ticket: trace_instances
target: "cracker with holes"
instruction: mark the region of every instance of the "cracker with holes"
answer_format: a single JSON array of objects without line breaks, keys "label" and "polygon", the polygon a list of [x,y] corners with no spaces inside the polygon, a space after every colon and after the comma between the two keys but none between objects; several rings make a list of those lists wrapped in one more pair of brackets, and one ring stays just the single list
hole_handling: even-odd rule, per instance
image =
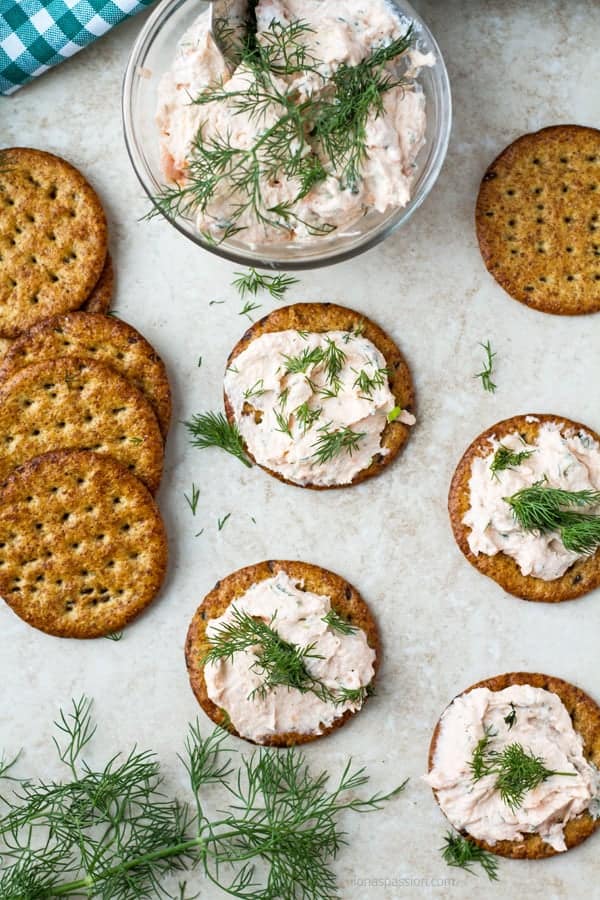
[{"label": "cracker with holes", "polygon": [[554,602],[571,600],[600,587],[600,435],[586,426],[564,418],[547,414],[516,416],[497,423],[475,439],[462,456],[451,482],[448,503],[451,523],[456,541],[468,561],[481,572],[494,580],[508,593],[529,601]]},{"label": "cracker with holes", "polygon": [[157,490],[162,472],[163,456],[163,439],[155,413],[146,397],[124,377],[111,368],[101,363],[65,357],[33,364],[17,371],[0,386],[0,483],[16,467],[45,452],[61,449],[85,449],[111,456],[140,478],[153,493]]},{"label": "cracker with holes", "polygon": [[113,296],[114,286],[114,270],[110,253],[107,252],[105,264],[98,280],[92,291],[80,308],[84,311],[105,314],[109,312]]},{"label": "cracker with holes", "polygon": [[275,746],[291,746],[312,741],[344,725],[363,706],[373,688],[379,661],[380,644],[377,626],[369,608],[356,589],[342,577],[320,567],[303,562],[270,560],[242,568],[218,582],[197,610],[189,629],[186,644],[186,660],[192,689],[203,710],[217,724],[254,743]]},{"label": "cracker with holes", "polygon": [[570,682],[540,673],[511,672],[481,681],[454,698],[437,723],[429,748],[429,772],[425,779],[433,789],[435,798],[454,828],[486,851],[514,859],[543,859],[573,849],[599,828],[597,787],[600,758],[600,707],[591,697]]},{"label": "cracker with holes", "polygon": [[14,472],[0,490],[0,594],[17,615],[35,628],[59,637],[94,638],[119,630],[151,603],[161,587],[167,565],[167,541],[160,513],[150,493],[138,479],[112,458],[85,451],[57,451],[38,456]]},{"label": "cracker with holes", "polygon": [[239,430],[249,457],[275,477],[287,483],[311,489],[331,489],[356,484],[383,471],[396,458],[407,441],[414,421],[415,400],[411,376],[406,360],[394,341],[376,323],[354,311],[332,303],[298,303],[272,312],[249,329],[230,354],[224,384],[227,420]]},{"label": "cracker with holes", "polygon": [[0,337],[14,337],[45,317],[80,308],[96,286],[105,265],[107,250],[107,223],[99,198],[80,172],[64,160],[44,151],[22,148],[11,148],[0,152]]},{"label": "cracker with holes", "polygon": [[560,125],[522,136],[506,148],[489,167],[483,178],[476,205],[476,225],[478,241],[485,265],[496,280],[512,297],[533,308],[544,312],[567,315],[591,313],[600,310],[600,131],[587,127]]},{"label": "cracker with holes", "polygon": [[169,384],[164,364],[152,346],[131,326],[119,319],[98,314],[83,312],[75,312],[47,319],[32,328],[13,343],[7,355],[0,366],[0,382],[4,381],[26,366],[60,358],[75,357],[81,359],[89,359],[111,367],[125,377],[146,396],[157,416],[163,435],[167,434],[171,411],[171,401]]}]

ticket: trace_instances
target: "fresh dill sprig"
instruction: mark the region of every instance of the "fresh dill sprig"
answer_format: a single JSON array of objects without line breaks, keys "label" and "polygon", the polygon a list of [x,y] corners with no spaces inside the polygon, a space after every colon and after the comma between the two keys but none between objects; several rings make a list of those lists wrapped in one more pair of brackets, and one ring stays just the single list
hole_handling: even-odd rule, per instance
[{"label": "fresh dill sprig", "polygon": [[272,298],[278,301],[282,300],[288,289],[293,285],[299,283],[298,279],[290,275],[281,273],[273,276],[264,274],[259,272],[254,268],[250,268],[247,273],[236,272],[237,278],[231,283],[238,291],[243,299],[248,294],[256,296],[260,290],[268,291]]},{"label": "fresh dill sprig", "polygon": [[511,708],[509,713],[504,717],[504,721],[510,731],[517,722],[517,714],[516,709],[513,703],[511,701],[510,706]]},{"label": "fresh dill sprig", "polygon": [[472,778],[475,782],[486,776],[496,775],[494,787],[500,794],[502,800],[513,812],[522,805],[525,795],[553,776],[575,776],[576,772],[565,772],[548,769],[545,765],[543,758],[525,750],[522,745],[516,742],[506,746],[500,751],[491,749],[490,744],[495,735],[488,727],[482,737],[475,746],[470,764]]},{"label": "fresh dill sprig", "polygon": [[390,373],[388,367],[383,367],[375,370],[371,376],[365,369],[358,371],[355,369],[352,370],[357,376],[352,386],[358,388],[360,392],[368,398],[372,398],[373,391],[377,388],[382,387],[387,383]]},{"label": "fresh dill sprig", "polygon": [[444,860],[449,866],[463,869],[471,874],[477,874],[473,869],[473,865],[481,865],[490,880],[498,880],[498,862],[492,854],[479,847],[472,841],[455,832],[448,831],[445,837],[444,847],[440,848]]},{"label": "fresh dill sprig", "polygon": [[478,373],[473,377],[481,379],[482,385],[485,391],[495,393],[497,386],[492,380],[492,376],[494,367],[494,360],[497,354],[497,353],[493,351],[489,340],[484,343],[479,344],[485,352],[486,356],[484,367],[481,372]]},{"label": "fresh dill sprig", "polygon": [[311,408],[306,400],[294,410],[293,414],[296,418],[304,435],[309,430],[320,417],[322,413],[322,407]]},{"label": "fresh dill sprig", "polygon": [[327,614],[323,617],[323,621],[332,629],[344,635],[349,635],[357,632],[358,628],[354,626],[343,617],[332,607]]},{"label": "fresh dill sprig", "polygon": [[494,455],[494,457],[490,466],[490,471],[493,477],[497,477],[497,473],[505,470],[509,468],[514,468],[518,466],[532,455],[535,451],[534,449],[515,452],[511,450],[501,443]]},{"label": "fresh dill sprig", "polygon": [[584,554],[593,552],[600,544],[600,515],[594,515],[580,510],[600,504],[600,491],[590,490],[572,491],[551,487],[544,481],[540,481],[527,488],[523,488],[510,497],[503,497],[504,501],[511,507],[516,521],[525,531],[541,532],[558,531],[562,542],[566,549],[573,552]]},{"label": "fresh dill sprig", "polygon": [[245,315],[250,321],[254,321],[253,320],[250,314],[256,310],[261,308],[261,304],[257,304],[250,301],[246,301],[241,309],[238,314],[241,315]]},{"label": "fresh dill sprig", "polygon": [[224,526],[231,516],[231,512],[230,512],[223,517],[217,520],[218,527],[218,531],[222,531],[222,530]]},{"label": "fresh dill sprig", "polygon": [[[227,212],[228,223],[221,236],[222,241],[244,229],[243,218],[249,214],[255,223],[290,231],[300,223],[312,234],[328,234],[335,228],[328,222],[302,220],[295,210],[297,203],[309,194],[315,185],[326,180],[332,167],[345,187],[355,188],[367,153],[366,126],[370,115],[379,116],[384,112],[384,95],[404,82],[389,73],[385,67],[405,52],[413,41],[411,29],[402,37],[376,50],[355,66],[341,65],[328,80],[323,77],[323,89],[298,102],[296,94],[281,86],[280,77],[298,72],[312,72],[319,76],[319,61],[310,56],[303,40],[310,28],[305,22],[295,21],[286,26],[274,21],[260,34],[260,42],[251,31],[241,50],[241,59],[254,76],[236,91],[221,83],[208,86],[193,102],[202,105],[218,102],[226,103],[234,115],[241,114],[254,121],[271,122],[268,126],[259,129],[250,146],[235,146],[229,134],[205,135],[205,126],[199,129],[188,155],[186,177],[182,183],[164,187],[153,199],[154,207],[148,218],[160,212],[171,218],[205,213],[217,193],[233,199]],[[277,179],[295,185],[297,192],[277,206],[267,205],[262,185]]]},{"label": "fresh dill sprig", "polygon": [[286,407],[289,395],[289,386],[280,392],[279,399],[278,398],[279,405],[282,410]]},{"label": "fresh dill sprig", "polygon": [[264,379],[260,378],[250,387],[243,392],[244,399],[248,400],[252,398],[259,397],[265,394],[264,383]]},{"label": "fresh dill sprig", "polygon": [[318,365],[324,360],[324,350],[318,346],[311,349],[307,348],[303,349],[301,353],[296,356],[283,355],[285,362],[284,369],[287,374],[305,374],[310,366]]},{"label": "fresh dill sprig", "polygon": [[346,358],[346,354],[331,338],[326,337],[326,347],[323,353],[323,358],[327,379],[333,390],[338,393],[341,386],[339,376],[344,366]]},{"label": "fresh dill sprig", "polygon": [[343,335],[342,339],[345,344],[348,344],[350,340],[362,336],[365,330],[365,324],[362,319],[359,323],[349,330]]},{"label": "fresh dill sprig", "polygon": [[248,467],[253,465],[246,455],[242,437],[235,423],[230,423],[222,413],[209,412],[195,415],[189,422],[184,423],[190,433],[192,445],[201,449],[212,447],[218,447],[236,457]]},{"label": "fresh dill sprig", "polygon": [[198,486],[194,483],[192,483],[191,495],[184,494],[185,499],[193,515],[196,516],[197,509],[200,495],[200,490]]},{"label": "fresh dill sprig", "polygon": [[318,429],[319,436],[317,440],[313,445],[314,449],[313,455],[313,459],[320,464],[324,464],[344,452],[350,455],[357,450],[360,441],[366,434],[361,432],[356,432],[345,426],[335,430],[330,430],[330,426],[324,426]]},{"label": "fresh dill sprig", "polygon": [[[169,796],[156,755],[134,748],[127,753],[111,753],[105,765],[94,768],[85,757],[95,731],[89,699],[83,698],[59,718],[57,751],[67,770],[63,777],[16,780],[11,795],[6,788],[0,797],[0,896],[12,900],[47,900],[54,897],[89,897],[122,900],[169,896],[164,879],[173,873],[194,870],[215,888],[238,898],[299,897],[311,900],[337,896],[336,878],[331,866],[346,838],[338,819],[347,812],[362,813],[377,810],[403,790],[406,781],[388,793],[360,794],[369,779],[363,768],[354,769],[350,760],[330,788],[328,772],[311,773],[304,755],[295,749],[280,751],[263,748],[234,762],[234,750],[227,746],[227,732],[217,729],[204,738],[197,722],[190,725],[180,760],[187,774],[191,804]],[[6,763],[0,773],[8,785],[11,774]],[[179,882],[179,900],[185,897],[185,882]]]},{"label": "fresh dill sprig", "polygon": [[289,423],[289,417],[284,414],[281,410],[273,410],[274,415],[277,423],[276,431],[287,435],[291,440],[293,437]]}]

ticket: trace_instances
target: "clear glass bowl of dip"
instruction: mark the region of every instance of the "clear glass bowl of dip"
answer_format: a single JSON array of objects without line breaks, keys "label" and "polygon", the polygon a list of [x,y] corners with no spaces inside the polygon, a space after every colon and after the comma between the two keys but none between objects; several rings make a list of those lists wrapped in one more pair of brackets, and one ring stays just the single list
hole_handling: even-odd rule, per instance
[{"label": "clear glass bowl of dip", "polygon": [[[403,0],[392,0],[392,4],[402,16],[413,21],[419,50],[436,54],[436,66],[422,69],[418,78],[426,97],[426,141],[418,156],[411,199],[405,207],[391,209],[382,214],[373,210],[351,225],[308,241],[267,242],[250,246],[244,243],[242,233],[217,245],[209,243],[200,234],[193,219],[181,216],[165,217],[176,228],[199,246],[220,256],[246,266],[293,270],[329,265],[357,255],[380,242],[406,222],[420,206],[438,178],[446,154],[451,128],[452,109],[449,79],[443,58],[433,35],[411,6]],[[147,20],[132,49],[124,78],[122,101],[124,129],[127,148],[135,171],[149,198],[149,205],[165,183],[160,163],[159,130],[155,120],[158,87],[161,77],[172,65],[178,41],[198,16],[209,4],[203,0],[161,0]]]}]

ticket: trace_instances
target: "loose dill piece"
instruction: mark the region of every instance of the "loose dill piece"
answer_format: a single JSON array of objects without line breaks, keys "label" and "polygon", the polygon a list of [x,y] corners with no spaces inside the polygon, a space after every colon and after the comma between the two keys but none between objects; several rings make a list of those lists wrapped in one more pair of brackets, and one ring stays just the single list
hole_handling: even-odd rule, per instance
[{"label": "loose dill piece", "polygon": [[444,840],[444,845],[440,849],[444,860],[449,866],[460,868],[471,874],[477,874],[472,868],[479,864],[492,882],[498,880],[498,862],[494,855],[477,846],[474,842],[452,831],[448,831]]},{"label": "loose dill piece", "polygon": [[388,367],[383,367],[375,370],[371,376],[365,369],[358,371],[353,368],[353,372],[357,375],[352,387],[358,388],[361,394],[367,397],[367,399],[371,399],[374,390],[383,386],[387,383],[390,373]]},{"label": "loose dill piece", "polygon": [[485,391],[493,393],[497,390],[497,385],[492,381],[492,377],[494,366],[494,360],[498,353],[492,351],[489,339],[485,344],[481,343],[480,345],[485,352],[486,358],[485,357],[484,367],[481,372],[478,373],[473,377],[481,379],[482,385]]},{"label": "loose dill piece", "polygon": [[510,706],[511,708],[509,713],[504,717],[504,721],[510,731],[517,722],[517,714],[516,709],[513,703],[511,701]]},{"label": "loose dill piece", "polygon": [[223,528],[231,516],[231,512],[227,514],[224,517],[217,520],[218,527],[218,531],[222,531]]},{"label": "loose dill piece", "polygon": [[184,493],[184,497],[193,515],[196,516],[197,509],[200,495],[200,490],[198,486],[194,483],[192,483],[191,493],[189,496]]},{"label": "loose dill piece", "polygon": [[241,310],[237,313],[241,316],[244,315],[251,321],[253,320],[250,314],[256,310],[261,308],[261,304],[257,304],[247,300]]},{"label": "loose dill piece", "polygon": [[344,635],[348,635],[356,633],[358,631],[357,627],[352,625],[334,609],[332,607],[327,614],[323,617],[323,621],[332,629]]},{"label": "loose dill piece", "polygon": [[247,273],[236,272],[237,277],[231,284],[238,290],[243,300],[247,294],[255,296],[262,290],[268,292],[273,299],[280,301],[290,287],[299,282],[297,278],[283,273],[274,276],[262,274],[254,268],[250,268]]},{"label": "loose dill piece", "polygon": [[600,544],[600,515],[595,515],[585,510],[600,504],[600,491],[590,490],[572,491],[551,487],[543,480],[529,487],[522,489],[511,496],[502,498],[511,507],[516,521],[523,530],[542,533],[550,531],[557,531],[565,548],[575,553],[585,554],[592,553]]},{"label": "loose dill piece", "polygon": [[324,426],[318,429],[319,436],[317,440],[314,444],[313,460],[320,464],[324,464],[344,452],[350,455],[357,450],[361,439],[365,437],[365,433],[355,432],[348,427],[343,427],[336,430],[330,430],[328,426]]},{"label": "loose dill piece", "polygon": [[[319,61],[310,56],[304,40],[311,27],[300,20],[286,25],[273,21],[258,39],[251,29],[240,49],[240,59],[253,75],[238,90],[230,90],[222,82],[210,86],[192,100],[197,105],[225,102],[234,115],[241,114],[252,120],[269,121],[269,126],[257,130],[249,146],[235,146],[229,134],[206,134],[206,125],[199,129],[188,155],[186,177],[182,183],[166,186],[153,198],[154,207],[148,218],[160,212],[170,218],[204,214],[216,196],[235,197],[228,210],[228,224],[219,237],[222,242],[245,229],[244,219],[290,232],[301,224],[312,235],[326,235],[336,228],[329,222],[302,220],[296,211],[297,204],[318,184],[326,179],[333,167],[343,187],[353,189],[358,182],[367,151],[366,125],[371,115],[380,116],[384,110],[384,95],[404,82],[387,71],[387,64],[400,57],[412,44],[412,32],[375,51],[355,66],[341,65],[328,80],[319,73]],[[311,72],[321,78],[323,88],[303,100],[281,86],[280,76]],[[273,206],[267,202],[261,185],[278,179],[297,186],[290,199]]]},{"label": "loose dill piece", "polygon": [[493,477],[497,477],[498,472],[518,467],[523,462],[530,457],[536,450],[525,450],[516,452],[511,450],[504,445],[501,444],[496,451],[493,459],[490,465],[490,471]]},{"label": "loose dill piece", "polygon": [[[219,728],[203,738],[198,722],[190,724],[180,761],[187,776],[190,803],[169,795],[157,757],[150,751],[111,752],[104,764],[94,768],[85,756],[97,730],[91,716],[91,701],[83,697],[59,717],[55,742],[59,760],[66,766],[62,778],[19,779],[10,793],[11,763],[0,764],[0,776],[8,782],[0,796],[0,896],[4,898],[100,897],[115,900],[138,900],[142,897],[170,896],[165,879],[178,872],[204,880],[225,893],[236,897],[335,897],[338,892],[332,865],[347,837],[338,820],[348,812],[364,813],[377,810],[402,792],[406,781],[388,793],[363,794],[368,778],[363,768],[354,769],[350,760],[333,782],[327,772],[312,773],[303,754],[296,749],[283,750],[259,749],[254,754],[239,756],[228,744],[228,733]],[[177,898],[191,900],[183,879],[179,883]]]},{"label": "loose dill piece", "polygon": [[470,764],[472,779],[476,782],[485,776],[496,775],[494,787],[500,794],[502,800],[513,812],[522,806],[525,795],[553,776],[574,777],[576,772],[565,772],[548,769],[545,764],[543,758],[525,750],[519,742],[505,746],[501,751],[491,749],[490,744],[495,735],[490,729],[486,729],[484,736],[475,746]]},{"label": "loose dill piece", "polygon": [[[118,642],[122,640],[123,636],[122,630],[117,632],[113,632],[108,634],[103,637],[114,642]],[[1,778],[1,773],[0,776]]]},{"label": "loose dill piece", "polygon": [[201,355],[198,359],[197,366],[197,368],[201,368],[202,366],[203,358]]},{"label": "loose dill piece", "polygon": [[293,414],[296,418],[302,430],[303,436],[311,428],[320,417],[322,413],[322,407],[311,408],[306,401],[294,410]]},{"label": "loose dill piece", "polygon": [[209,412],[195,415],[190,421],[184,423],[190,434],[192,445],[201,449],[212,447],[218,447],[236,457],[248,467],[252,467],[252,463],[246,455],[242,438],[237,426],[229,422],[222,413]]}]

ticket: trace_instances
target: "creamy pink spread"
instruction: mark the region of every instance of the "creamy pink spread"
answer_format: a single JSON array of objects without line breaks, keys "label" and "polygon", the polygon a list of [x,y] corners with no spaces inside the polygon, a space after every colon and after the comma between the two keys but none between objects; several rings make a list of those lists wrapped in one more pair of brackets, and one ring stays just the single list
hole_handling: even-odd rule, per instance
[{"label": "creamy pink spread", "polygon": [[[258,463],[301,485],[309,483],[324,486],[347,484],[361,471],[369,466],[374,456],[388,452],[381,446],[381,436],[389,416],[410,425],[415,423],[414,415],[395,407],[395,400],[389,386],[386,360],[372,342],[360,335],[339,331],[309,333],[286,330],[264,334],[252,341],[226,372],[224,384],[225,392],[233,408],[236,423],[248,448]],[[343,357],[335,385],[329,377],[326,360],[307,364],[301,372],[288,372],[288,359],[299,359],[317,349],[325,351],[333,345]],[[324,432],[335,433],[348,428],[357,438],[326,461],[319,460],[318,452],[323,442]]]},{"label": "creamy pink spread", "polygon": [[[288,642],[303,647],[315,644],[305,662],[310,674],[331,690],[367,688],[374,676],[375,651],[369,647],[364,631],[357,629],[349,634],[342,634],[323,621],[331,609],[330,597],[304,590],[302,582],[281,571],[273,577],[256,583],[230,605],[223,615],[210,621],[206,630],[209,641],[221,624],[229,622],[235,609],[262,620]],[[319,734],[347,711],[360,709],[363,701],[336,703],[320,699],[316,694],[280,686],[249,698],[250,693],[261,685],[261,676],[252,665],[256,662],[254,649],[237,652],[231,659],[205,664],[204,673],[209,698],[217,705],[226,711],[237,733],[260,744],[268,736],[290,732]]]},{"label": "creamy pink spread", "polygon": [[[521,841],[524,835],[536,833],[558,852],[566,849],[563,829],[567,822],[589,809],[595,814],[599,787],[598,770],[584,758],[582,737],[575,730],[567,709],[556,694],[530,685],[515,685],[494,693],[486,688],[475,689],[457,697],[443,714],[432,767],[425,780],[435,791],[442,810],[456,829],[466,831],[473,837],[493,844],[500,840]],[[510,744],[520,743],[526,751],[542,758],[546,767],[552,771],[573,773],[572,776],[553,775],[534,789],[526,792],[521,806],[512,810],[503,800],[494,786],[497,775],[489,774],[474,782],[469,764],[478,741],[483,738],[486,727],[494,733],[491,746],[499,751]],[[514,712],[514,724],[509,728],[505,719]]]},{"label": "creamy pink spread", "polygon": [[[366,126],[366,156],[359,181],[352,185],[344,185],[330,162],[325,160],[328,176],[314,186],[307,195],[294,203],[294,217],[284,227],[258,222],[251,209],[235,224],[243,229],[243,240],[249,244],[268,241],[310,240],[324,223],[337,229],[350,226],[372,209],[384,213],[388,208],[405,206],[410,199],[416,159],[425,139],[425,97],[416,79],[420,67],[434,65],[434,56],[413,50],[389,66],[393,75],[402,75],[405,83],[384,93],[384,114],[370,116]],[[203,13],[180,40],[171,70],[163,76],[159,88],[157,120],[159,126],[162,163],[166,180],[184,183],[194,142],[201,128],[203,140],[226,136],[233,147],[249,148],[282,112],[277,106],[270,105],[258,116],[237,110],[228,100],[214,101],[204,106],[191,102],[209,87],[221,82],[226,92],[246,90],[256,76],[242,65],[230,72],[209,31],[207,13]],[[300,19],[311,27],[302,40],[317,63],[318,73],[303,71],[273,79],[278,90],[296,97],[299,104],[327,88],[327,80],[340,64],[356,65],[374,50],[404,35],[409,25],[386,0],[371,0],[367,3],[350,0],[259,0],[256,10],[259,38],[275,22],[287,25]],[[231,219],[231,209],[248,198],[231,192],[230,184],[223,184],[204,211],[197,211],[198,230],[220,240]],[[294,200],[298,193],[298,182],[280,175],[275,179],[262,179],[263,208],[275,208]]]},{"label": "creamy pink spread", "polygon": [[[600,447],[589,433],[559,427],[553,423],[543,423],[533,445],[525,445],[518,432],[504,437],[499,441],[492,438],[490,454],[473,460],[469,484],[470,496],[470,507],[462,520],[471,530],[467,540],[473,553],[491,555],[502,552],[511,557],[517,562],[523,574],[548,581],[561,577],[582,555],[565,549],[558,533],[525,532],[516,522],[510,507],[503,498],[544,479],[549,486],[574,491],[590,489],[600,491]],[[492,474],[490,467],[500,443],[516,453],[524,450],[533,451],[530,456],[518,465]]]}]

